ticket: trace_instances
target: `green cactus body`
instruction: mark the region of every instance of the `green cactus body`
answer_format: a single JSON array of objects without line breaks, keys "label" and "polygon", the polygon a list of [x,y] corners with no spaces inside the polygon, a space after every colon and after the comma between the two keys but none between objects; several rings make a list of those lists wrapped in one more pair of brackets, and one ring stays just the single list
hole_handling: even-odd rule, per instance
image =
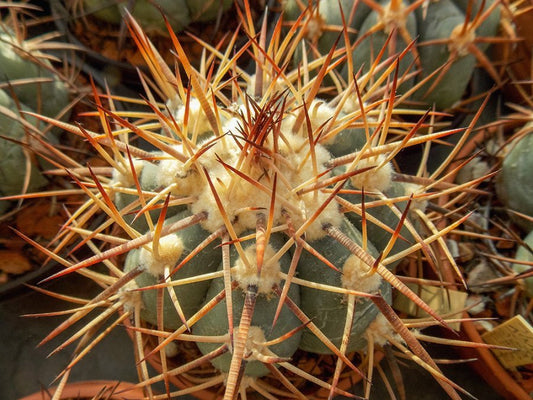
[{"label": "green cactus body", "polygon": [[[531,171],[533,171],[533,135],[530,131],[519,140],[511,143],[509,152],[504,159],[501,170],[496,179],[496,190],[499,198],[508,209],[533,217],[533,187],[531,184]],[[533,230],[533,223],[525,219],[511,213],[511,218],[521,227],[526,231]]]},{"label": "green cactus body", "polygon": [[[365,73],[369,71],[371,66],[376,59],[382,48],[386,45],[389,35],[393,33],[393,37],[389,42],[382,59],[399,54],[410,44],[409,42],[417,38],[417,21],[414,13],[406,10],[408,4],[400,1],[390,1],[384,0],[379,3],[383,8],[383,13],[373,11],[366,17],[359,30],[358,37],[362,39],[352,53],[354,73],[362,67],[362,72]],[[399,64],[398,74],[401,78],[406,72],[412,72],[415,57],[412,51],[405,54]],[[413,84],[414,78],[405,81],[400,85],[399,89],[404,91],[410,88]],[[347,80],[347,69],[346,65],[342,72]],[[377,26],[382,26],[382,28],[370,34]],[[411,67],[411,71],[407,70]]]},{"label": "green cactus body", "polygon": [[[496,36],[501,16],[501,12],[500,8],[496,6],[490,13],[485,20],[482,21],[476,29],[476,35],[483,37],[491,37]],[[477,16],[489,11],[489,10],[494,4],[496,0],[477,1],[461,0],[454,0],[454,2],[462,11],[466,15],[469,6],[471,6],[472,10],[471,12],[473,16]],[[478,46],[483,52],[489,47],[489,43],[479,43]],[[483,5],[483,10],[479,7]]]},{"label": "green cactus body", "polygon": [[[520,261],[533,262],[533,253],[528,249],[524,246],[519,246],[515,255],[515,260]],[[531,276],[524,279],[524,290],[528,297],[533,298],[533,277]],[[529,265],[521,264],[517,263],[513,263],[511,267],[517,274],[520,274],[530,270],[533,268],[533,266]],[[533,249],[533,231],[531,231],[523,240],[526,245]]]},{"label": "green cactus body", "polygon": [[[127,9],[139,22],[147,31],[153,31],[166,32],[167,30],[163,14],[165,15],[173,29],[177,31],[183,30],[191,21],[189,10],[186,0],[157,0],[156,2],[147,0],[134,0],[131,9]],[[115,24],[120,24],[123,19],[122,8],[128,7],[130,1],[100,0],[83,0],[84,4],[84,12],[94,16],[104,21]]]},{"label": "green cactus body", "polygon": [[234,2],[231,0],[186,0],[187,5],[193,22],[198,21],[209,21],[213,20],[218,16],[219,12],[225,11],[229,9]]},{"label": "green cactus body", "polygon": [[[462,98],[478,61],[476,54],[487,50],[489,43],[485,40],[476,39],[496,36],[500,18],[500,11],[498,6],[491,8],[496,3],[474,0],[471,5],[470,22],[467,21],[469,2],[465,0],[440,0],[424,3],[383,0],[375,3],[373,11],[365,3],[359,4],[350,28],[358,30],[357,35],[353,34],[350,39],[352,45],[357,43],[352,52],[353,72],[362,71],[367,72],[386,43],[388,47],[383,55],[382,61],[388,57],[401,54],[411,42],[416,40],[416,45],[403,55],[399,63],[399,76],[404,78],[406,73],[413,73],[420,69],[420,73],[406,80],[402,79],[398,84],[399,93],[405,93],[416,83],[420,83],[439,68],[443,68],[442,74],[435,75],[417,89],[412,99],[419,104],[434,105],[439,109],[449,108]],[[327,54],[339,36],[338,32],[325,31],[323,26],[342,26],[339,7],[336,2],[320,1],[314,13],[310,13],[313,23],[309,24],[307,38],[316,48],[321,55]],[[286,1],[285,5],[286,15],[293,20],[299,11],[295,1]],[[348,65],[344,64],[340,72],[345,80],[349,81],[353,78],[348,75]],[[346,17],[351,9],[351,4],[341,3]],[[301,51],[296,53],[295,64],[301,63]],[[485,66],[497,81],[496,72]],[[338,48],[345,44],[342,36]],[[486,16],[478,18],[486,12]]]},{"label": "green cactus body", "polygon": [[[471,78],[477,61],[475,57],[467,47],[472,45],[477,36],[495,36],[499,20],[499,9],[495,9],[487,20],[476,30],[470,29],[461,36],[461,31],[465,23],[465,12],[452,0],[440,0],[435,2],[430,2],[427,10],[418,8],[418,27],[421,44],[418,48],[423,73],[417,77],[418,83],[449,61],[451,62],[442,75],[430,80],[417,91],[414,98],[429,104],[435,104],[438,109],[450,107],[462,97]],[[439,44],[423,45],[425,41],[441,40],[450,39],[447,43]],[[480,49],[485,50],[489,44],[483,44]],[[478,9],[480,2],[474,2]],[[435,79],[438,79],[438,84],[434,86]],[[450,58],[453,52],[454,58]]]},{"label": "green cactus body", "polygon": [[[435,103],[438,108],[446,108],[452,106],[463,94],[474,70],[476,60],[474,56],[467,53],[451,64],[448,70],[436,87],[426,94],[434,82],[432,79],[417,92],[419,99],[430,104]],[[447,38],[452,34],[453,30],[464,23],[464,16],[460,9],[450,0],[441,0],[429,4],[426,17],[419,24],[421,40],[433,40]],[[420,80],[445,64],[449,60],[450,52],[447,44],[436,44],[419,47],[420,57],[423,73]]]},{"label": "green cactus body", "polygon": [[[33,83],[31,82],[20,85],[12,85],[12,89],[16,97],[19,101],[32,109],[46,116],[55,117],[69,104],[69,92],[64,82],[60,81],[54,73],[50,71],[51,67],[50,63],[45,59],[40,57],[38,53],[27,50],[24,42],[18,44],[12,33],[5,31],[0,32],[0,81],[9,82],[21,79],[29,79],[42,78],[50,81]],[[63,116],[68,118],[68,113]]]},{"label": "green cactus body", "polygon": [[[366,131],[364,127],[348,127],[340,131],[331,138],[326,138],[322,143],[327,150],[335,157],[340,157],[352,153],[354,149],[361,150],[367,141]],[[371,127],[368,131],[368,135],[372,134],[374,130]],[[342,119],[345,115],[341,114],[338,118]]]},{"label": "green cactus body", "polygon": [[[291,357],[298,347],[300,340],[301,332],[273,346],[261,348],[261,342],[275,339],[301,326],[302,322],[284,305],[274,325],[274,319],[280,298],[271,291],[271,284],[266,284],[264,288],[259,287],[249,334],[252,340],[258,348],[254,350],[252,343],[248,351],[258,351],[266,356],[273,355],[286,358]],[[228,333],[228,323],[227,304],[225,299],[206,314],[193,328],[193,334],[211,336],[223,335]],[[237,329],[245,306],[246,278],[239,282],[240,274],[236,273],[240,286],[232,292],[233,326]],[[278,269],[287,274],[292,257],[287,253],[273,265],[267,264],[263,265],[262,274],[263,284],[272,279],[279,282],[279,277],[267,275],[276,274]],[[269,371],[260,361],[253,361],[254,355],[250,361],[246,363],[245,372],[247,376],[257,377],[267,375]],[[206,302],[225,290],[222,277],[213,280],[208,291]],[[213,365],[223,372],[228,372],[231,360],[231,354],[227,353],[211,361]],[[270,240],[269,244],[273,250],[277,250],[283,246],[285,239],[283,235],[275,234]],[[294,303],[300,305],[299,289],[297,285],[292,285],[289,289],[289,296]],[[218,344],[198,343],[200,350],[205,353],[215,350]],[[243,267],[236,250],[232,248],[230,259],[236,260],[232,267],[240,263],[239,267]],[[247,254],[255,256],[255,245],[247,245],[242,246],[248,250]],[[221,265],[219,270],[223,270]]]},{"label": "green cactus body", "polygon": [[[0,137],[0,180],[0,196],[16,195],[22,192],[25,176],[27,173],[27,157],[24,153],[22,145]],[[26,137],[26,133],[22,124],[14,119],[7,116],[4,112],[0,112],[0,135],[14,140],[24,142]],[[37,166],[33,161],[29,165],[30,180],[27,188],[29,192],[33,191],[45,185],[47,181],[40,173]],[[5,91],[0,90],[0,106],[5,108],[16,116],[19,116],[19,110],[16,104],[8,95]],[[0,208],[7,208],[9,204],[7,201],[0,201]],[[34,122],[34,118],[30,117],[25,118],[30,122]],[[22,111],[29,110],[21,105]]]},{"label": "green cactus body", "polygon": [[[232,0],[159,0],[155,2],[148,0],[134,0],[129,11],[147,31],[167,32],[164,16],[167,19],[174,31],[181,31],[187,27],[190,23],[198,21],[203,22],[210,21],[216,18],[219,12],[224,11],[230,8],[232,4]],[[130,6],[128,1],[100,0],[84,0],[84,5],[85,13],[90,14],[104,21],[114,24],[120,24],[123,19],[123,12],[122,8]]]},{"label": "green cactus body", "polygon": [[[394,202],[395,197],[402,197],[407,195],[405,185],[400,182],[392,182],[389,188],[383,192],[385,198],[389,199],[395,204],[386,204],[376,207],[368,207],[364,209],[367,216],[367,223],[366,227],[369,240],[373,243],[379,253],[387,247],[392,236],[392,233],[370,221],[368,215],[372,216],[389,228],[393,231],[397,228],[400,218],[390,207],[396,207],[399,212],[403,213],[408,201]],[[392,255],[404,250],[414,243],[415,240],[407,227],[403,226],[399,233],[403,238],[398,238],[391,250],[390,254]],[[348,218],[355,227],[362,229],[362,216],[354,212],[346,214]],[[361,204],[362,198],[361,194],[351,193],[340,195],[354,204]],[[375,198],[367,193],[364,200],[367,204],[372,202]],[[391,269],[394,265],[389,266]]]},{"label": "green cactus body", "polygon": [[[298,277],[307,280],[337,287],[345,287],[349,289],[372,292],[379,292],[390,301],[390,285],[377,274],[370,271],[370,267],[366,266],[341,244],[330,237],[326,236],[309,244],[335,265],[339,270],[335,271],[314,256],[307,252],[303,252],[299,262]],[[347,303],[344,295],[306,287],[301,287],[301,294],[302,309],[306,314],[331,341],[335,346],[339,347],[343,338],[344,324],[338,321],[345,321],[347,317]],[[356,303],[352,326],[347,349],[348,352],[364,349],[367,343],[364,333],[368,327],[375,319],[378,314],[378,310],[371,301],[361,298]],[[307,330],[303,334],[300,344],[301,349],[315,353],[324,354],[331,354],[331,350],[314,334]],[[340,229],[352,240],[358,244],[363,244],[361,235],[348,220],[344,220]],[[377,257],[377,252],[370,242],[368,245],[368,253]],[[345,283],[346,278],[355,282]]]},{"label": "green cactus body", "polygon": [[[164,272],[163,267],[167,267],[171,271],[200,243],[209,235],[199,225],[193,225],[174,234],[166,236],[170,250],[167,251],[168,255],[164,254],[165,248],[161,250],[162,258],[166,263],[160,262],[154,257],[151,250],[143,248],[134,250],[129,253],[125,263],[125,271],[140,267],[147,270],[136,278],[136,282],[139,287],[144,287],[154,285],[160,282]],[[171,276],[173,280],[189,278],[215,271],[221,260],[221,252],[211,244],[180,269]],[[189,318],[199,309],[204,299],[209,286],[209,281],[204,281],[173,287],[185,317]],[[157,326],[157,290],[148,290],[143,292],[143,304],[142,315],[145,320]],[[177,329],[182,323],[169,294],[165,292],[163,311],[163,320],[166,329]],[[187,210],[167,220],[166,224],[171,223],[190,215]]]}]

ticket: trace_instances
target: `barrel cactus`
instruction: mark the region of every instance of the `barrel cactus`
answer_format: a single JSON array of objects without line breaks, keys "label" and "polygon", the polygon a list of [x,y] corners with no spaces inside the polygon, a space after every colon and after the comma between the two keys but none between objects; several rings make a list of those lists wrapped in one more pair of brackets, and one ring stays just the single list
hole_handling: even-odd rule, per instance
[{"label": "barrel cactus", "polygon": [[496,82],[500,82],[497,72],[484,53],[498,32],[500,13],[498,1],[465,0],[411,1],[394,0],[350,2],[332,2],[326,1],[306,2],[287,0],[283,2],[287,20],[294,20],[307,4],[310,8],[304,19],[307,29],[305,37],[312,47],[307,51],[309,56],[326,54],[339,36],[343,46],[347,37],[351,49],[349,62],[344,63],[340,71],[342,78],[347,79],[360,70],[366,72],[370,70],[378,57],[396,57],[404,52],[399,63],[399,89],[401,93],[409,93],[408,100],[417,104],[434,105],[439,109],[449,108],[461,99],[465,93],[476,64],[481,64],[491,75]]},{"label": "barrel cactus", "polygon": [[216,19],[218,13],[229,8],[232,4],[232,0],[161,0],[155,1],[143,0],[127,1],[105,0],[83,0],[81,3],[77,0],[73,0],[71,6],[75,11],[81,15],[91,15],[104,21],[119,25],[123,19],[124,11],[127,10],[135,17],[147,32],[166,32],[165,18],[169,21],[172,27],[176,31],[180,31],[187,27],[190,23],[201,21],[207,21]]},{"label": "barrel cactus", "polygon": [[517,134],[516,139],[510,142],[504,149],[505,153],[503,160],[501,171],[497,176],[495,181],[498,197],[509,211],[512,219],[523,229],[526,231],[533,229],[533,193],[528,172],[530,167],[533,167],[533,159],[531,155],[531,149],[533,145],[533,135],[531,131],[532,126],[528,122]]},{"label": "barrel cactus", "polygon": [[[39,162],[36,151],[45,147],[40,145],[41,139],[53,144],[55,132],[42,121],[24,114],[26,112],[37,112],[48,117],[63,118],[69,116],[70,90],[65,80],[53,69],[50,57],[44,50],[49,47],[54,48],[65,46],[50,41],[51,35],[25,40],[23,23],[18,20],[17,7],[11,9],[11,16],[4,20],[0,29],[0,153],[2,157],[0,161],[0,196],[8,196],[33,191],[43,186],[47,181],[40,173]],[[0,199],[0,212],[8,208],[11,203]]]},{"label": "barrel cactus", "polygon": [[[40,174],[38,167],[35,162],[31,157],[31,151],[23,146],[30,144],[28,141],[32,136],[27,136],[25,129],[29,128],[25,125],[14,101],[5,91],[0,90],[0,153],[2,157],[0,161],[0,196],[7,196],[20,194],[24,192],[34,191],[42,186],[46,183],[46,179]],[[4,212],[10,205],[9,201],[0,200],[0,213]]]},{"label": "barrel cactus", "polygon": [[69,90],[65,82],[53,68],[49,60],[50,56],[40,50],[48,45],[52,47],[58,47],[44,37],[39,37],[28,40],[21,38],[22,33],[14,31],[5,25],[0,31],[0,81],[4,90],[12,90],[15,98],[21,103],[42,114],[53,117],[59,117],[67,114],[69,101]]},{"label": "barrel cactus", "polygon": [[[70,218],[55,251],[40,248],[66,267],[47,279],[55,279],[77,270],[105,287],[102,293],[78,310],[46,338],[47,342],[100,305],[104,311],[67,340],[60,348],[80,338],[85,345],[78,348],[69,369],[102,338],[93,337],[96,327],[118,310],[123,310],[112,326],[130,319],[140,364],[140,384],[151,394],[151,383],[169,380],[187,388],[168,393],[173,396],[209,389],[230,400],[253,390],[268,398],[289,397],[305,398],[301,380],[332,395],[350,395],[337,383],[347,370],[351,376],[363,376],[350,353],[368,354],[376,345],[396,344],[431,371],[451,398],[460,399],[454,384],[441,376],[438,366],[390,306],[392,290],[406,296],[432,316],[428,324],[447,324],[394,274],[393,265],[421,250],[432,259],[431,245],[445,246],[442,236],[463,222],[463,217],[439,232],[428,217],[427,203],[440,196],[439,174],[404,175],[392,163],[401,148],[429,143],[457,131],[419,132],[427,116],[412,124],[399,120],[401,112],[414,113],[397,107],[395,93],[374,85],[366,74],[350,82],[333,96],[323,84],[324,77],[343,57],[333,49],[314,65],[314,77],[286,68],[301,37],[301,25],[285,36],[278,22],[269,41],[265,24],[258,33],[245,9],[241,26],[250,40],[241,48],[218,49],[205,45],[209,56],[200,71],[192,67],[177,37],[170,31],[175,53],[187,76],[187,85],[168,67],[134,18],[128,18],[129,28],[150,65],[151,77],[141,76],[146,88],[145,100],[131,99],[146,106],[142,111],[114,111],[94,92],[98,118],[103,122],[101,133],[40,117],[88,140],[109,164],[109,168],[65,168],[89,198]],[[332,356],[335,361],[332,375],[315,377],[295,362],[300,353]],[[95,254],[80,261],[58,256],[62,247],[77,235]],[[196,342],[197,355],[174,366],[170,348]],[[393,79],[396,63],[387,59],[380,64],[378,80]],[[154,355],[159,355],[163,373],[150,378],[145,362]],[[251,72],[241,67],[239,58],[249,51],[256,62]],[[375,244],[370,233],[382,230],[388,233]],[[110,274],[90,269],[96,263],[104,263]],[[446,189],[448,193],[476,184],[472,183]],[[95,216],[103,212],[108,217],[95,224]],[[145,352],[142,344],[151,339],[153,347]]]},{"label": "barrel cactus", "polygon": [[[511,267],[517,274],[527,273],[529,274],[532,268],[531,264],[533,261],[533,253],[531,250],[533,246],[533,232],[529,232],[529,234],[523,240],[524,244],[518,247],[515,257],[515,263],[512,264]],[[523,281],[523,287],[526,294],[529,298],[533,297],[533,278],[528,274]]]}]

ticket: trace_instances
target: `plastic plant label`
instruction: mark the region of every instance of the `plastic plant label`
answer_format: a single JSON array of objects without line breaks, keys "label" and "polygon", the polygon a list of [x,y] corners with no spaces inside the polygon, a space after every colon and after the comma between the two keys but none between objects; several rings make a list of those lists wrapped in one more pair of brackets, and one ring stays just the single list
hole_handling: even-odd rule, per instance
[{"label": "plastic plant label", "polygon": [[[467,297],[467,293],[450,289],[446,289],[434,286],[424,286],[413,284],[406,285],[421,298],[425,302],[440,315],[450,316],[453,318],[460,318],[463,310],[464,310]],[[394,309],[401,311],[413,316],[420,317],[424,317],[429,316],[426,312],[422,310],[408,298],[402,295],[398,295],[394,300]],[[451,329],[460,330],[460,322],[449,323]]]},{"label": "plastic plant label", "polygon": [[521,315],[517,315],[490,331],[483,334],[482,337],[486,343],[496,345],[508,347],[517,350],[502,350],[492,349],[494,354],[505,368],[511,368],[525,365],[533,363],[533,327]]}]

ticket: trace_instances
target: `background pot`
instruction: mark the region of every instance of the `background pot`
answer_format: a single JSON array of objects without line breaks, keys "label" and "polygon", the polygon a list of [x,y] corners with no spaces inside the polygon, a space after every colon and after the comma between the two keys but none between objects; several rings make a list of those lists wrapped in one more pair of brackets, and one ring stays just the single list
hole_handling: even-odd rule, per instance
[{"label": "background pot", "polygon": [[[90,400],[106,399],[107,400],[137,400],[145,397],[142,389],[136,388],[134,384],[130,383],[111,381],[96,381],[88,381],[68,383],[64,388],[60,396],[61,400],[71,399]],[[37,393],[32,394],[19,400],[46,400],[52,398],[58,387],[54,387],[49,389],[44,389]]]}]

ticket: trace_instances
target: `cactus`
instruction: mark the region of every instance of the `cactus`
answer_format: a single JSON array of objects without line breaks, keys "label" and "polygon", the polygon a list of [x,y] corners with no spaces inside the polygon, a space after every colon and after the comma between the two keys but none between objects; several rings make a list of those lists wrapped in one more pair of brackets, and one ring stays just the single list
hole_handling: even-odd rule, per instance
[{"label": "cactus", "polygon": [[[158,0],[157,2],[145,0],[136,0],[131,3],[125,0],[120,2],[108,0],[83,0],[81,15],[92,15],[104,21],[115,24],[120,24],[123,19],[124,9],[128,10],[139,22],[147,32],[166,32],[165,17],[169,21],[174,31],[180,31],[184,29],[191,23],[198,21],[207,21],[215,19],[219,12],[226,10],[231,6],[232,0],[207,0],[203,1],[191,0]],[[72,7],[79,7],[75,3]]]},{"label": "cactus", "polygon": [[[533,137],[530,124],[526,124],[517,134],[517,138],[510,143],[507,147],[507,153],[504,157],[501,170],[496,179],[496,190],[498,197],[510,212],[511,217],[520,227],[526,231],[533,229],[533,222],[528,217],[533,217],[533,191],[530,184],[529,168],[533,166],[533,159],[530,153],[533,146]],[[515,213],[524,214],[526,217],[521,217]]]},{"label": "cactus", "polygon": [[[134,19],[128,18],[129,31],[147,59],[151,72],[151,84],[146,84],[145,111],[123,113],[103,104],[95,89],[98,118],[103,122],[101,133],[38,116],[88,140],[110,165],[103,173],[64,166],[89,198],[68,221],[54,251],[39,247],[66,267],[46,280],[55,279],[77,271],[106,287],[98,297],[88,300],[42,342],[47,342],[100,306],[104,310],[63,343],[58,350],[81,338],[82,343],[62,377],[68,380],[68,372],[102,337],[93,337],[97,327],[119,310],[124,310],[111,327],[129,319],[133,321],[132,333],[140,363],[140,384],[151,397],[151,384],[173,378],[192,387],[168,393],[171,397],[211,388],[230,400],[253,390],[268,397],[307,397],[285,372],[333,395],[351,395],[337,385],[342,374],[363,375],[349,354],[355,351],[364,355],[377,345],[395,344],[433,373],[451,398],[460,399],[455,385],[443,378],[437,365],[390,306],[392,289],[406,296],[432,316],[428,324],[447,324],[394,274],[392,265],[422,250],[430,260],[433,245],[445,246],[442,236],[464,222],[465,216],[440,231],[435,228],[422,204],[440,196],[439,173],[423,176],[405,176],[391,162],[402,148],[431,142],[458,131],[418,132],[425,119],[423,115],[417,124],[400,121],[400,114],[414,112],[396,107],[395,91],[373,86],[372,80],[382,82],[394,76],[395,61],[380,61],[372,77],[365,73],[333,96],[323,86],[323,79],[340,57],[334,48],[313,65],[314,77],[299,74],[299,70],[285,70],[301,37],[301,26],[282,36],[278,22],[268,43],[265,23],[258,34],[245,7],[242,26],[250,40],[241,48],[217,49],[206,45],[205,67],[198,71],[191,66],[177,36],[169,29],[176,53],[189,81],[187,87],[167,65]],[[312,354],[329,354],[336,360],[333,375],[314,377],[291,361],[300,350]],[[196,342],[200,354],[172,369],[171,356],[164,352],[176,343]],[[75,262],[57,255],[77,234],[95,255]],[[163,372],[151,378],[146,367],[146,358],[160,354]],[[242,69],[239,58],[248,51],[256,62],[254,74]],[[385,230],[389,236],[374,246],[370,233]],[[149,338],[155,339],[155,347],[146,354],[141,346]],[[102,261],[110,274],[89,268]],[[102,223],[90,224],[101,211],[108,217]],[[371,211],[373,198],[387,215]],[[478,182],[469,182],[446,191],[459,191]],[[203,368],[209,373],[195,375],[196,368]],[[159,102],[149,87],[157,87]],[[408,243],[400,249],[394,247],[396,242]],[[153,150],[142,149],[141,143],[149,144]],[[401,187],[397,194],[388,188]]]},{"label": "cactus", "polygon": [[[25,127],[21,121],[17,120],[19,117],[17,106],[4,90],[0,90],[0,154],[2,154],[0,161],[0,196],[16,195],[24,192],[33,191],[41,187],[46,183],[46,180],[40,173],[34,159],[32,163],[32,161],[27,151],[21,143],[28,144],[26,136]],[[0,200],[0,215],[10,206],[8,201]],[[30,179],[26,182],[27,177]]]},{"label": "cactus", "polygon": [[[52,145],[55,141],[55,133],[40,120],[24,114],[31,111],[55,118],[67,118],[69,114],[70,91],[66,82],[52,67],[49,56],[44,51],[47,47],[58,48],[58,44],[48,40],[54,35],[47,35],[30,39],[24,39],[24,28],[19,20],[17,7],[5,8],[11,16],[5,18],[0,29],[0,150],[2,156],[0,162],[0,196],[10,196],[33,191],[44,186],[48,181],[40,174],[40,164],[44,161],[35,155],[44,148],[40,143],[45,138]],[[0,200],[0,214],[10,206],[10,201]],[[68,46],[59,44],[59,48]]]},{"label": "cactus", "polygon": [[69,91],[65,83],[53,69],[47,55],[38,50],[40,46],[46,48],[47,43],[42,44],[43,38],[35,38],[31,40],[21,40],[19,34],[5,27],[0,32],[0,80],[5,91],[8,84],[17,100],[32,109],[44,115],[55,117],[68,116]]},{"label": "cactus", "polygon": [[[532,267],[531,264],[533,261],[533,254],[531,250],[533,246],[533,232],[529,232],[529,234],[523,240],[524,244],[518,247],[515,257],[515,263],[512,264],[511,267],[517,274],[525,273],[530,271]],[[529,298],[533,297],[533,277],[527,276],[523,281],[524,291]]]},{"label": "cactus", "polygon": [[[380,1],[368,0],[349,4],[342,3],[343,16],[336,2],[300,2],[296,0],[288,0],[283,3],[288,20],[294,20],[300,5],[311,4],[304,23],[311,26],[328,27],[316,30],[309,28],[314,34],[307,35],[307,40],[322,54],[327,53],[340,35],[340,45],[345,45],[345,38],[350,39],[351,57],[340,70],[341,76],[346,80],[359,71],[367,72],[371,70],[376,58],[397,57],[400,53],[398,90],[416,104],[435,105],[437,109],[450,108],[464,96],[477,63],[481,64],[489,73],[496,83],[500,83],[499,75],[484,53],[491,41],[496,41],[500,13],[498,1],[462,0],[415,1],[387,0]],[[306,53],[312,58],[315,53],[311,50]],[[351,8],[351,4],[357,5],[354,13]],[[341,34],[344,26],[346,34]],[[297,54],[297,61],[302,57]]]}]

